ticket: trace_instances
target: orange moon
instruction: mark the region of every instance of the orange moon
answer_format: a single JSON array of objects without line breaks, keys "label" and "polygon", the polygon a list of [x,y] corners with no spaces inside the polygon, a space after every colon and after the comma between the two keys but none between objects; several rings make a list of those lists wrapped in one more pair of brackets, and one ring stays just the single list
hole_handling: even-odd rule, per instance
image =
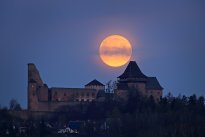
[{"label": "orange moon", "polygon": [[112,35],[107,37],[101,42],[101,44],[99,50],[100,57],[104,63],[108,65],[108,66],[115,67],[119,67],[124,65],[130,60],[132,53],[132,47],[130,43],[125,37],[118,35]]}]

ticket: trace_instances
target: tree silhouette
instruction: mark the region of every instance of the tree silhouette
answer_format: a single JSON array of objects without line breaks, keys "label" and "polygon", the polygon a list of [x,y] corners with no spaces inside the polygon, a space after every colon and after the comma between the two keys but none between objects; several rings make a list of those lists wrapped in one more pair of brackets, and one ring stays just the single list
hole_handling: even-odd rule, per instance
[{"label": "tree silhouette", "polygon": [[9,105],[9,109],[12,110],[22,110],[20,104],[16,101],[18,100],[12,99],[11,98]]}]

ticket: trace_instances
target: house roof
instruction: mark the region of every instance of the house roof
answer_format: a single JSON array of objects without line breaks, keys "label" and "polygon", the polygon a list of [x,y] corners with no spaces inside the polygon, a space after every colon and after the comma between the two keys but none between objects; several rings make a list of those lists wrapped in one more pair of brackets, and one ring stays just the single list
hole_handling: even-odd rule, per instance
[{"label": "house roof", "polygon": [[90,86],[94,85],[101,86],[105,86],[105,85],[95,79],[94,80],[85,85],[86,86]]},{"label": "house roof", "polygon": [[163,89],[158,81],[156,77],[148,77],[148,80],[146,84],[146,89],[151,89],[162,90]]},{"label": "house roof", "polygon": [[123,74],[118,77],[119,78],[146,78],[148,77],[143,74],[135,61],[130,61],[128,65]]}]

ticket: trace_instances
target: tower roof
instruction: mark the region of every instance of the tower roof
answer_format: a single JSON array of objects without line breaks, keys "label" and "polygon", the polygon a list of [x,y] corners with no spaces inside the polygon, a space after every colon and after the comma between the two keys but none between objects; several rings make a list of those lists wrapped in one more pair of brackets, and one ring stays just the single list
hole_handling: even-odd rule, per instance
[{"label": "tower roof", "polygon": [[163,89],[158,81],[156,77],[148,77],[148,80],[146,84],[146,89],[150,89],[161,90]]},{"label": "tower roof", "polygon": [[143,74],[135,61],[130,61],[128,65],[123,74],[118,77],[118,78],[122,79],[120,78],[146,78],[148,77]]},{"label": "tower roof", "polygon": [[94,80],[85,85],[86,86],[90,86],[95,85],[99,86],[103,86],[105,85],[95,79]]}]

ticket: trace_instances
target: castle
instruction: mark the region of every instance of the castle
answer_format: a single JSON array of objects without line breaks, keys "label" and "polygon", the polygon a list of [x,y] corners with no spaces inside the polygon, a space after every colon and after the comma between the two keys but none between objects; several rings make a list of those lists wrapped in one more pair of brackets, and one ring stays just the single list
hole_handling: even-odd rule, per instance
[{"label": "castle", "polygon": [[[28,110],[30,111],[53,112],[60,108],[64,106],[71,105],[75,105],[81,102],[86,102],[97,101],[102,93],[105,92],[105,85],[96,80],[94,80],[86,84],[84,88],[58,88],[54,87],[50,88],[45,84],[43,82],[37,69],[34,64],[30,63],[28,65]],[[148,97],[152,95],[155,101],[159,101],[162,94],[163,89],[160,85],[156,77],[148,77],[143,74],[135,61],[130,61],[126,69],[123,74],[118,77],[117,85],[117,89],[115,91],[115,95],[121,98],[126,98],[128,90],[134,89],[139,91],[143,95]]]},{"label": "castle", "polygon": [[96,80],[94,80],[89,83],[85,85],[85,88],[58,88],[54,87],[50,88],[45,84],[43,82],[35,65],[30,63],[29,65],[28,63],[28,110],[33,111],[54,111],[59,108],[63,106],[70,105],[74,105],[78,103],[78,102],[87,101],[91,101],[96,100],[97,95],[100,90],[104,91],[105,87],[103,84]]},{"label": "castle", "polygon": [[158,102],[162,96],[163,92],[163,89],[158,81],[156,77],[149,77],[143,74],[135,61],[130,61],[130,62],[125,70],[123,74],[118,77],[118,81],[116,93],[120,98],[122,98],[126,99],[128,95],[128,90],[135,90],[139,91],[142,95],[148,97],[152,96],[155,101]]}]

